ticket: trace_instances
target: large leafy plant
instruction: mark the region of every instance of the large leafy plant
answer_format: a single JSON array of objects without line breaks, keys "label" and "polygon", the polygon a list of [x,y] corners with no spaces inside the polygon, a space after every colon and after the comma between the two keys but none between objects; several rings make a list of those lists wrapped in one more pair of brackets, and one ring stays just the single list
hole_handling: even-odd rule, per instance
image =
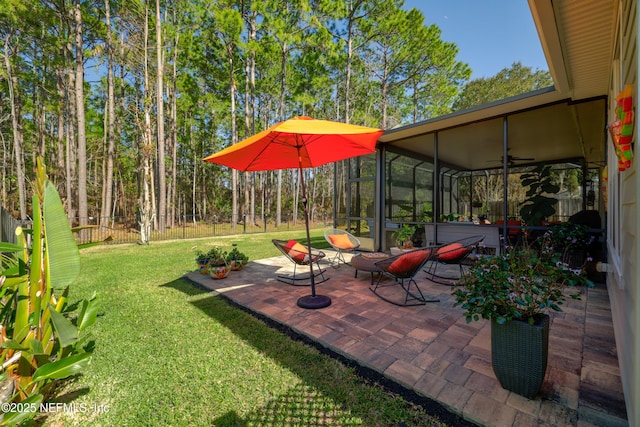
[{"label": "large leafy plant", "polygon": [[0,380],[11,381],[14,391],[10,402],[22,404],[12,407],[22,411],[5,413],[2,422],[9,425],[23,422],[36,415],[38,407],[51,391],[56,381],[79,373],[89,364],[93,345],[83,333],[96,320],[97,308],[96,297],[81,301],[77,313],[68,312],[68,299],[69,286],[76,278],[80,269],[79,251],[55,186],[48,180],[42,160],[38,158],[32,203],[33,219],[33,230],[16,229],[18,244],[0,243],[1,260],[0,271]]},{"label": "large leafy plant", "polygon": [[520,211],[520,215],[525,224],[529,226],[540,226],[545,219],[555,214],[556,210],[557,199],[550,196],[556,194],[559,190],[559,186],[553,183],[552,178],[550,173],[551,167],[547,165],[541,164],[535,167],[531,172],[522,174],[520,178],[522,186],[527,187],[526,198],[521,207]]},{"label": "large leafy plant", "polygon": [[[592,286],[582,268],[571,268],[565,260],[572,247],[566,239],[560,239],[550,231],[531,243],[524,242],[523,246],[509,248],[499,255],[481,258],[456,285],[453,292],[456,301],[454,305],[464,308],[467,322],[481,319],[494,320],[501,324],[513,319],[527,321],[533,325],[537,317],[548,310],[561,311],[561,306],[567,297],[564,289],[568,286]],[[580,292],[577,290],[568,296],[575,299],[580,298]]]}]

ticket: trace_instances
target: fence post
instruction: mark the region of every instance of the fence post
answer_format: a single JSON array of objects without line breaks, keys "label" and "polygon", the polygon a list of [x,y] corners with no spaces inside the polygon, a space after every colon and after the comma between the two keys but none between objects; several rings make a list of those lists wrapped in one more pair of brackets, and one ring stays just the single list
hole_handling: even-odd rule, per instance
[{"label": "fence post", "polygon": [[243,216],[243,234],[246,234],[246,230],[247,222],[246,223],[247,218],[246,214],[244,215]]},{"label": "fence post", "polygon": [[214,215],[213,218],[213,234],[215,237],[216,233],[216,229],[217,215]]}]

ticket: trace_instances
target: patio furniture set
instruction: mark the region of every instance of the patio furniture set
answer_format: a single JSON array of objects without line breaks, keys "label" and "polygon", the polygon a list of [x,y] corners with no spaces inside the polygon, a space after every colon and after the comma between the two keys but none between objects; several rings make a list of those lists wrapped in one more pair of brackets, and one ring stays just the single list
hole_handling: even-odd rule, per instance
[{"label": "patio furniture set", "polygon": [[[406,306],[421,305],[440,300],[424,295],[415,280],[417,274],[423,270],[429,280],[451,286],[465,274],[463,265],[478,248],[485,236],[477,235],[466,237],[449,243],[408,250],[396,255],[391,255],[381,252],[358,252],[360,241],[347,231],[338,229],[327,229],[324,234],[326,240],[336,252],[332,259],[326,258],[334,268],[350,264],[354,269],[356,278],[359,271],[368,272],[371,276],[370,290],[380,298],[395,305]],[[274,240],[273,243],[294,265],[293,275],[279,275],[278,280],[284,283],[299,286],[309,285],[312,278],[316,284],[329,280],[319,262],[327,256],[323,251],[306,247],[294,240]],[[299,266],[309,266],[313,264],[309,274],[300,275],[296,273]],[[344,255],[348,253],[354,254],[348,262]],[[457,269],[446,268],[446,266],[457,266]],[[386,288],[394,288],[390,294]]]}]

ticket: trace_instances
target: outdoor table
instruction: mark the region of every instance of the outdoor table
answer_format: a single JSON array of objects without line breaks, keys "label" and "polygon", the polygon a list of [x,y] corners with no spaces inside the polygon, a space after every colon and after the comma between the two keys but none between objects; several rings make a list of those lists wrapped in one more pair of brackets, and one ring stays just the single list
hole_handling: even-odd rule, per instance
[{"label": "outdoor table", "polygon": [[358,270],[362,271],[371,272],[371,285],[373,285],[374,279],[374,273],[382,274],[382,270],[376,266],[376,262],[385,259],[389,257],[389,255],[381,252],[374,252],[372,253],[363,253],[355,256],[351,258],[351,264],[355,270],[355,277],[357,278]]}]

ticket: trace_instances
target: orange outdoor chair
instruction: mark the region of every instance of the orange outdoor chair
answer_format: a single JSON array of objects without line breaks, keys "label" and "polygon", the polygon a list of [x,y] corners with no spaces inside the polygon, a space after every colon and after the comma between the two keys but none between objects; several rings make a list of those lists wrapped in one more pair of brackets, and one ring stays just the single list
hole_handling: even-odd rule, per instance
[{"label": "orange outdoor chair", "polygon": [[[432,257],[435,252],[435,247],[426,247],[417,249],[384,259],[375,263],[382,273],[379,278],[376,284],[369,289],[381,299],[396,305],[405,306],[423,305],[429,302],[439,302],[439,299],[427,298],[423,293],[416,282],[414,277],[423,267],[428,260]],[[394,280],[389,283],[382,283],[386,275]],[[392,289],[384,289],[398,286],[402,291],[394,293]]]},{"label": "orange outdoor chair", "polygon": [[349,264],[345,259],[344,253],[351,253],[355,251],[359,248],[361,243],[355,236],[344,230],[333,228],[325,230],[324,236],[327,241],[336,252],[336,255],[328,261],[336,268],[340,267],[340,263]]},{"label": "orange outdoor chair", "polygon": [[325,269],[321,268],[319,261],[325,257],[325,253],[313,248],[311,250],[311,257],[307,247],[294,240],[281,240],[273,239],[272,242],[294,265],[293,275],[278,275],[277,279],[282,282],[290,285],[299,286],[311,286],[311,268],[309,268],[309,273],[301,275],[297,275],[297,270],[298,266],[304,266],[309,267],[311,263],[314,263],[313,270],[313,277],[321,280],[314,280],[315,284],[323,283],[330,278],[324,276]]},{"label": "orange outdoor chair", "polygon": [[[469,256],[479,245],[484,239],[485,235],[474,235],[472,236],[457,240],[440,246],[435,250],[435,254],[429,260],[428,267],[424,270],[427,274],[427,278],[434,282],[449,285],[453,285],[465,275],[464,262]],[[458,265],[458,273],[454,275],[450,270],[445,267],[449,265]],[[442,270],[449,270],[443,273]]]},{"label": "orange outdoor chair", "polygon": [[504,221],[499,219],[496,223],[499,227],[499,232],[503,239],[504,246],[516,246],[521,243],[523,236],[522,221],[513,219],[509,219],[507,222],[507,235],[505,238],[503,235],[503,231]]}]

